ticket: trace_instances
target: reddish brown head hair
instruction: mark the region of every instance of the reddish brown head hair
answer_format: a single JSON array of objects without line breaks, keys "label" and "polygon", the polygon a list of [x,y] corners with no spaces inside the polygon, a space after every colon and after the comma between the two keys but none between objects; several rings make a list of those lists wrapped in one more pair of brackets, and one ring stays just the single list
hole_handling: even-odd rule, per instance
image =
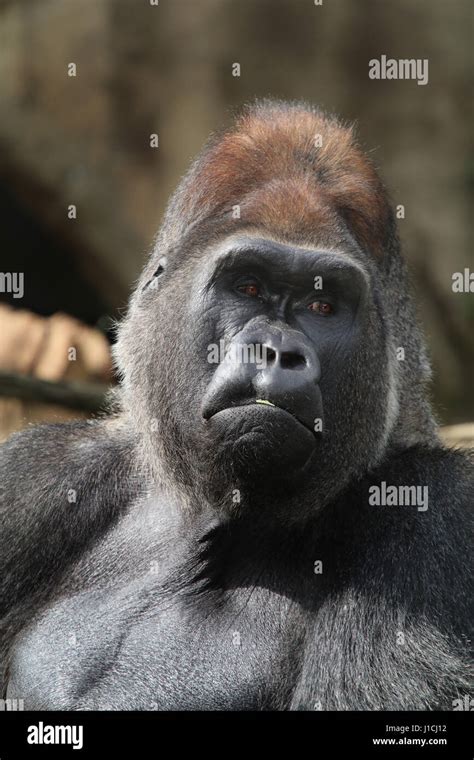
[{"label": "reddish brown head hair", "polygon": [[394,220],[386,192],[372,164],[359,148],[351,128],[307,105],[263,101],[246,109],[231,129],[212,141],[197,160],[186,177],[173,203],[173,211],[187,227],[206,220],[231,216],[233,207],[240,206],[241,224],[261,226],[284,238],[294,235],[313,241],[334,240],[334,231],[344,225],[362,247],[378,258],[387,250],[394,231]]}]

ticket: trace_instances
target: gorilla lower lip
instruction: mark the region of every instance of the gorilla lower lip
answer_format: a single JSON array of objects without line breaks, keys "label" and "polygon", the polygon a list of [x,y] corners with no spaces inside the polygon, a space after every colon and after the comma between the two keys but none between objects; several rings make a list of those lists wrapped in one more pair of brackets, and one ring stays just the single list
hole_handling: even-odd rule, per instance
[{"label": "gorilla lower lip", "polygon": [[207,423],[208,422],[222,413],[235,412],[244,413],[249,412],[256,407],[266,407],[274,413],[284,414],[290,417],[300,425],[301,425],[315,435],[315,432],[312,428],[296,415],[287,409],[265,399],[258,399],[250,401],[243,401],[227,407],[218,408],[203,416]]}]

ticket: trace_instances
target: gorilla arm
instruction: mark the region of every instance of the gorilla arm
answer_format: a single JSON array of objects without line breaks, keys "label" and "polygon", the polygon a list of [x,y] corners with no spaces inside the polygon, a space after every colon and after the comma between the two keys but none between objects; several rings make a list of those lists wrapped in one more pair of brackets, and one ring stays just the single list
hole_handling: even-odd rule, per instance
[{"label": "gorilla arm", "polygon": [[13,435],[0,449],[0,553],[1,561],[0,584],[0,645],[2,649],[10,638],[30,617],[35,608],[51,596],[65,569],[119,517],[129,502],[129,447],[113,429],[114,421],[104,422],[84,422],[38,426]]}]

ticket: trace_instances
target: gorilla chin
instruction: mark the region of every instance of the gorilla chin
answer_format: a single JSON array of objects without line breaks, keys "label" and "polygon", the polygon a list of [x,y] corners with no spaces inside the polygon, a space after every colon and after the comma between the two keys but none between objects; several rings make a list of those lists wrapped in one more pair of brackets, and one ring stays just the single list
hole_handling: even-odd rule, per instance
[{"label": "gorilla chin", "polygon": [[290,482],[301,476],[315,452],[318,434],[314,433],[293,415],[280,407],[268,404],[252,403],[229,407],[216,412],[205,422],[210,444],[238,480],[243,481],[265,478],[264,482],[260,481],[261,486],[267,491],[277,482]]}]

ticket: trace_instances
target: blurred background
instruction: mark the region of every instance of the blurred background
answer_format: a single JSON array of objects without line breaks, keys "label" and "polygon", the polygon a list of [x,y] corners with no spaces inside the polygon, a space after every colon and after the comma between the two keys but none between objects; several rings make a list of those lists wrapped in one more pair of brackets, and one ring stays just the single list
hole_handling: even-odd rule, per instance
[{"label": "blurred background", "polygon": [[[152,241],[170,193],[209,134],[227,124],[236,108],[257,96],[308,100],[357,124],[361,143],[370,152],[390,189],[394,203],[404,205],[405,217],[398,224],[434,366],[433,401],[443,424],[474,420],[474,294],[452,292],[452,273],[473,269],[470,201],[473,179],[471,92],[472,4],[469,0],[323,0],[322,5],[307,0],[0,0],[0,273],[25,273],[23,298],[0,291],[0,438],[32,421],[86,415],[99,405],[104,386],[113,380],[109,349],[112,320],[119,318]],[[381,57],[429,59],[429,83],[424,87],[411,80],[369,80],[368,60]],[[149,145],[152,134],[158,134],[158,148]],[[240,77],[233,76],[234,63],[240,63]]]}]

